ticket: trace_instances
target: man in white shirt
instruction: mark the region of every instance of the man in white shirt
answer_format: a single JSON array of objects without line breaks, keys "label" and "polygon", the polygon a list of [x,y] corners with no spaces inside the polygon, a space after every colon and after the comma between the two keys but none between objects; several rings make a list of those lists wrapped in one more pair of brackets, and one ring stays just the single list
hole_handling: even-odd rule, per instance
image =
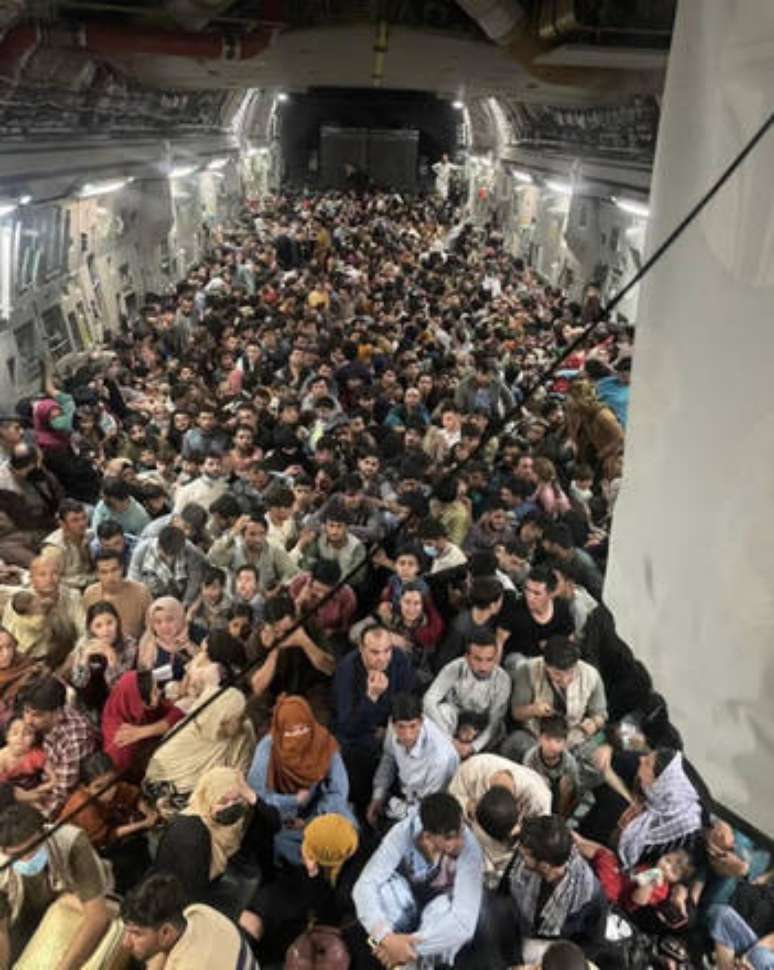
[{"label": "man in white shirt", "polygon": [[217,451],[209,453],[203,462],[200,476],[178,489],[175,495],[175,501],[174,512],[179,513],[187,504],[194,503],[199,505],[208,511],[213,503],[228,491],[227,479],[223,474],[222,456]]},{"label": "man in white shirt", "polygon": [[[396,695],[392,703],[392,717],[385,736],[382,755],[374,777],[373,794],[366,815],[370,824],[375,825],[387,802],[386,816],[393,819],[404,818],[409,808],[417,803],[425,796],[445,789],[459,765],[459,757],[450,739],[437,725],[422,715],[422,700],[414,694],[402,693]],[[389,797],[397,779],[399,794]]]}]

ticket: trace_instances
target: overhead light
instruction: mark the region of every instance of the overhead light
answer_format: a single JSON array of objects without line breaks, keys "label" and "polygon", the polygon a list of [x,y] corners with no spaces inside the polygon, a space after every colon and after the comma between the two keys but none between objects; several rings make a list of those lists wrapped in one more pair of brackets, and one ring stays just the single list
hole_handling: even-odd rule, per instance
[{"label": "overhead light", "polygon": [[227,165],[229,160],[228,157],[214,159],[208,163],[207,168],[210,171],[217,171],[223,168]]},{"label": "overhead light", "polygon": [[643,203],[632,200],[629,200],[613,197],[613,201],[618,208],[627,213],[645,219],[649,218],[649,207]]},{"label": "overhead light", "polygon": [[108,194],[119,190],[123,188],[129,183],[130,179],[125,178],[99,183],[86,183],[79,193],[81,198],[88,198]]},{"label": "overhead light", "polygon": [[289,95],[284,92],[280,92],[276,95],[276,99],[281,102],[285,102],[289,100]]},{"label": "overhead light", "polygon": [[15,203],[8,203],[6,204],[0,204],[0,218],[8,215],[15,211],[17,207]]},{"label": "overhead light", "polygon": [[548,180],[545,185],[549,190],[562,195],[573,195],[573,187],[570,183],[552,180]]},{"label": "overhead light", "polygon": [[452,102],[452,106],[454,109],[459,111],[464,110],[465,106],[464,102],[460,100],[455,100]]},{"label": "overhead light", "polygon": [[517,170],[513,170],[511,174],[518,181],[527,184],[533,183],[534,180],[530,174],[526,172]]},{"label": "overhead light", "polygon": [[25,206],[29,204],[32,200],[32,195],[26,194],[21,196],[18,200],[18,205]]},{"label": "overhead light", "polygon": [[171,179],[181,178],[186,177],[194,173],[197,169],[197,165],[183,165],[181,166],[173,167],[167,176]]}]

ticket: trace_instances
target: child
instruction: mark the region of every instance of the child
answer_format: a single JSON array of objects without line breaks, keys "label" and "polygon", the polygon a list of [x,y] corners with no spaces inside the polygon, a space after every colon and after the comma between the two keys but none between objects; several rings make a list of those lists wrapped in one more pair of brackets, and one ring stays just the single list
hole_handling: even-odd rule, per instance
[{"label": "child", "polygon": [[226,624],[226,615],[232,604],[232,600],[226,589],[226,576],[223,570],[209,565],[205,571],[199,596],[194,600],[187,612],[187,620],[190,625],[192,639],[199,642],[211,630],[217,627],[224,628]]},{"label": "child", "polygon": [[137,836],[152,828],[159,816],[141,797],[140,788],[122,781],[116,781],[116,770],[110,756],[100,751],[88,756],[80,765],[81,784],[70,796],[60,815],[84,831],[95,848],[112,861],[116,878],[116,887],[120,893],[136,882],[150,862],[147,846]]},{"label": "child", "polygon": [[14,594],[10,601],[10,609],[5,610],[4,623],[16,641],[18,653],[25,655],[34,655],[38,660],[46,651],[46,637],[47,617],[36,595],[28,590],[21,590]]},{"label": "child", "polygon": [[259,574],[257,568],[251,564],[244,564],[237,569],[234,575],[232,601],[233,605],[248,606],[252,612],[252,619],[255,624],[263,619],[264,600],[259,591]]},{"label": "child", "polygon": [[0,783],[7,783],[13,785],[15,801],[28,803],[40,808],[38,802],[53,789],[55,782],[54,774],[46,763],[46,756],[41,748],[35,746],[35,731],[27,725],[22,717],[16,717],[9,722],[6,734],[6,744],[0,751]]},{"label": "child", "polygon": [[548,783],[552,792],[552,810],[563,817],[568,818],[577,802],[580,785],[579,767],[574,755],[567,750],[567,738],[568,730],[567,721],[564,715],[558,714],[541,719],[538,743],[525,754],[523,763],[541,775]]},{"label": "child", "polygon": [[401,597],[404,586],[409,583],[420,583],[423,599],[429,596],[429,588],[427,584],[419,575],[422,565],[420,554],[418,550],[411,546],[404,546],[398,550],[393,566],[395,571],[390,578],[382,591],[380,602],[377,612],[383,621],[392,617],[393,613],[398,611]]},{"label": "child", "polygon": [[669,900],[674,888],[693,873],[693,867],[689,853],[682,849],[664,854],[653,864],[638,865],[629,876],[624,872],[615,853],[604,846],[573,833],[574,838],[580,854],[590,862],[609,902],[618,905],[629,914],[646,907],[657,907]]}]

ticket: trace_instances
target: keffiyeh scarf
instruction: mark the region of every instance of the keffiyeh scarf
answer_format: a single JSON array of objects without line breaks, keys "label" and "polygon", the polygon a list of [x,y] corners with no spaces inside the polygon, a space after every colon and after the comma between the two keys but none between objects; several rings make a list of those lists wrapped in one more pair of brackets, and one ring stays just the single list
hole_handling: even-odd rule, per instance
[{"label": "keffiyeh scarf", "polygon": [[542,880],[538,874],[528,869],[520,858],[511,871],[510,890],[516,906],[526,924],[532,928],[538,918],[536,930],[541,937],[553,938],[560,936],[570,914],[577,912],[591,900],[596,890],[596,880],[592,870],[574,847],[565,874],[557,883],[540,914],[536,912]]}]

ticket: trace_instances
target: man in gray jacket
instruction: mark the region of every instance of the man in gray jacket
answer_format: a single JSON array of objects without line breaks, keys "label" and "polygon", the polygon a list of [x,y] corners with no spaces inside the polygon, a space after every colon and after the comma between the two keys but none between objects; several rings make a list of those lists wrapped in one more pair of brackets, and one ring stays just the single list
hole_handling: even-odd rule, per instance
[{"label": "man in gray jacket", "polygon": [[191,603],[199,593],[207,561],[203,553],[186,538],[183,530],[173,524],[164,527],[158,537],[141,540],[135,548],[129,566],[128,579],[145,584],[154,598],[164,596],[173,596],[187,605]]}]

